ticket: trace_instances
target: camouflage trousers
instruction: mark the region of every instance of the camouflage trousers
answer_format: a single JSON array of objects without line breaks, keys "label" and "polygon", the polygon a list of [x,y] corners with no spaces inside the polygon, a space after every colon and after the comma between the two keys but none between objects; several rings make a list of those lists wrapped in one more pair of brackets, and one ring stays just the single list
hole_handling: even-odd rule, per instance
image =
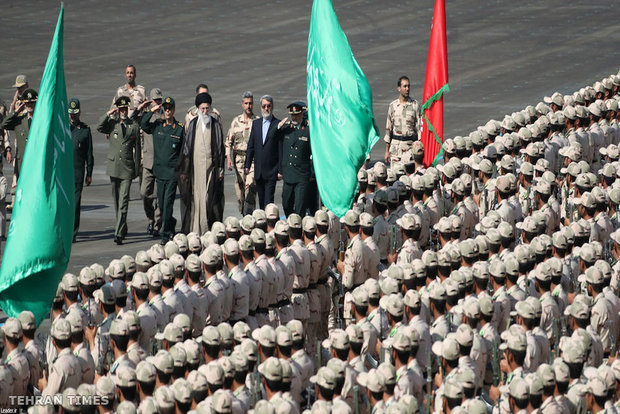
[{"label": "camouflage trousers", "polygon": [[251,166],[247,176],[244,172],[245,152],[237,151],[234,162],[235,162],[235,189],[238,202],[238,207],[241,214],[243,215],[252,213],[256,206],[256,190],[254,178],[254,165]]},{"label": "camouflage trousers", "polygon": [[390,164],[393,166],[395,162],[401,162],[405,155],[411,151],[413,140],[404,141],[398,140],[392,140],[390,143]]}]

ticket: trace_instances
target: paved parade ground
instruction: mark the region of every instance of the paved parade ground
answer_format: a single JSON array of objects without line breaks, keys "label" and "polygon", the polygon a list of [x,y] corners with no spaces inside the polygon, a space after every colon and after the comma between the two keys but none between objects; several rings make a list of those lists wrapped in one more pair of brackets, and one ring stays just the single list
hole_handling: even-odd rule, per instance
[{"label": "paved parade ground", "polygon": [[[275,98],[275,116],[284,117],[287,103],[305,98],[307,41],[311,0],[251,1],[247,0],[166,2],[65,0],[64,58],[68,97],[78,97],[82,103],[82,120],[94,128],[99,117],[108,109],[116,88],[124,83],[124,69],[128,63],[137,66],[137,82],[149,90],[157,86],[177,101],[177,118],[182,120],[186,108],[193,104],[196,84],[207,82],[215,106],[222,114],[225,132],[232,118],[240,112],[241,92],[251,90],[256,98],[267,93]],[[597,0],[588,2],[460,0],[446,4],[450,90],[445,96],[446,137],[468,134],[475,127],[539,101],[556,90],[566,94],[620,69],[620,49],[616,46],[620,29],[620,11],[609,2]],[[372,88],[376,121],[383,132],[388,103],[397,98],[396,79],[404,73],[411,78],[413,98],[421,99],[434,1],[374,0],[332,0],[353,51]],[[83,189],[81,230],[67,271],[77,273],[82,266],[98,262],[106,266],[110,260],[126,253],[131,255],[157,241],[145,235],[146,221],[139,195],[138,180],[133,182],[128,216],[129,236],[121,248],[113,243],[114,214],[109,180],[104,171],[108,143],[104,136],[94,131],[95,165],[92,185]],[[52,1],[24,1],[6,0],[0,3],[0,30],[2,41],[0,65],[0,97],[9,105],[15,89],[11,88],[17,74],[27,74],[31,87],[38,89],[61,3]],[[238,214],[232,176],[226,176],[226,215]],[[385,145],[379,141],[370,156],[380,159]],[[7,177],[13,173],[5,161],[4,172]],[[282,192],[277,186],[276,201]],[[180,216],[177,202],[174,215]]]}]

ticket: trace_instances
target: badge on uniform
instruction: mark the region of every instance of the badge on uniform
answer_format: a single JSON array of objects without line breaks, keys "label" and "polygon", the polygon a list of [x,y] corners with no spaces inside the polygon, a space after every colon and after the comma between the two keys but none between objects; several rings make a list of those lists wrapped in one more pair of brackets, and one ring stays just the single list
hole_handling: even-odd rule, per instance
[{"label": "badge on uniform", "polygon": [[305,137],[303,136],[299,138],[299,140],[304,141],[308,142],[306,141],[308,141],[308,137]]}]

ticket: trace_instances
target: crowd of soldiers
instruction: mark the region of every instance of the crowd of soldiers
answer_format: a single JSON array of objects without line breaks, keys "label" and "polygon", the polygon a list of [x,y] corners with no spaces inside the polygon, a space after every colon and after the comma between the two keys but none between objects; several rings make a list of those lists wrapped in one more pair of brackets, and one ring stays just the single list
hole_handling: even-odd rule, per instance
[{"label": "crowd of soldiers", "polygon": [[[98,263],[62,278],[48,319],[38,328],[29,310],[7,320],[0,331],[6,357],[0,365],[0,406],[11,406],[11,396],[64,396],[58,407],[61,412],[178,413],[296,413],[366,413],[615,413],[620,407],[620,363],[617,352],[620,330],[620,232],[617,213],[620,202],[620,126],[620,76],[613,75],[567,96],[556,92],[538,104],[443,142],[443,165],[423,167],[424,148],[418,139],[419,108],[399,81],[400,103],[415,110],[389,110],[386,138],[386,160],[358,172],[359,193],[352,208],[340,219],[324,208],[304,217],[294,212],[283,219],[276,204],[213,223],[207,233],[176,234],[170,242],[111,261],[106,269]],[[54,412],[53,403],[31,406],[32,412]],[[68,403],[77,394],[82,405]],[[405,124],[411,133],[398,131]]]}]

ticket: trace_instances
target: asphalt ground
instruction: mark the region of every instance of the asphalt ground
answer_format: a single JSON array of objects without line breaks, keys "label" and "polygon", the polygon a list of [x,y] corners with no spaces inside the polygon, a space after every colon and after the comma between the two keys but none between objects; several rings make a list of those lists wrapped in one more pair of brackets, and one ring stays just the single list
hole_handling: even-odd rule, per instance
[{"label": "asphalt ground", "polygon": [[[78,97],[82,103],[82,120],[94,128],[99,117],[108,109],[116,88],[124,83],[124,68],[128,63],[137,66],[137,81],[149,90],[157,86],[177,101],[177,113],[183,118],[185,108],[193,104],[195,85],[206,81],[214,100],[213,106],[222,113],[225,131],[233,117],[240,113],[241,92],[251,89],[256,97],[268,93],[275,97],[275,114],[283,118],[288,103],[305,97],[307,39],[312,1],[306,0],[280,0],[260,2],[246,0],[166,2],[65,0],[64,58],[68,97]],[[447,15],[450,91],[445,97],[445,136],[464,135],[490,119],[502,119],[505,114],[538,102],[555,91],[569,93],[619,70],[620,58],[617,35],[620,31],[620,8],[604,1],[575,2],[553,1],[464,0],[447,2]],[[421,100],[434,1],[332,0],[353,51],[373,90],[375,119],[383,131],[388,104],[397,97],[396,79],[406,73],[412,80],[412,97]],[[83,190],[80,234],[73,249],[68,271],[78,273],[81,267],[98,261],[106,267],[110,260],[148,247],[156,241],[145,234],[146,223],[137,180],[132,185],[128,219],[129,235],[124,246],[113,244],[114,215],[109,178],[105,175],[106,138],[94,131],[95,166],[92,185]],[[38,89],[61,3],[51,1],[5,0],[0,3],[0,98],[10,104],[16,74],[28,75],[31,87]],[[233,176],[226,176],[226,215],[238,215]],[[371,153],[372,159],[380,159],[385,146],[380,140]],[[13,173],[5,161],[4,172],[8,177]],[[278,202],[282,189],[279,185],[275,193]],[[174,215],[180,215],[177,201]]]}]

